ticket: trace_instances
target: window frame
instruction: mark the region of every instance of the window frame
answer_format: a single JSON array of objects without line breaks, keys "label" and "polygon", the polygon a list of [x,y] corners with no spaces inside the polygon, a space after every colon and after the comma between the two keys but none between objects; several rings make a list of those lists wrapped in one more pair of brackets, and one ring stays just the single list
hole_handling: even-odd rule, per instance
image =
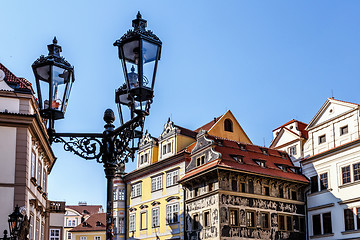
[{"label": "window frame", "polygon": [[[262,229],[268,230],[271,229],[270,213],[268,212],[260,212],[260,222],[261,222],[260,224]],[[267,221],[268,227],[264,226],[264,220],[263,215],[267,215]]]},{"label": "window frame", "polygon": [[132,213],[130,214],[129,215],[129,231],[131,232],[135,232],[136,230],[136,213]]},{"label": "window frame", "polygon": [[340,127],[340,136],[342,136],[348,134],[348,125],[344,125],[346,126]]},{"label": "window frame", "polygon": [[[247,228],[254,228],[258,227],[256,225],[257,222],[256,219],[257,221],[256,216],[256,211],[254,210],[246,210],[245,213],[246,220],[246,224]],[[253,219],[253,226],[249,224],[251,219],[252,221]],[[253,215],[253,217],[251,217],[251,218],[250,220],[248,216],[250,215],[250,217],[252,213]]]},{"label": "window frame", "polygon": [[294,146],[290,146],[288,149],[288,151],[289,155],[293,155],[291,156],[297,155],[297,145],[292,145]]},{"label": "window frame", "polygon": [[[140,212],[140,231],[145,230],[147,230],[148,226],[148,222],[147,211],[144,211]],[[145,222],[144,224],[143,220],[143,216],[144,216]]]},{"label": "window frame", "polygon": [[141,195],[142,190],[141,192],[141,190],[142,182],[136,182],[138,183],[131,184],[131,196],[132,200],[134,198],[140,197]]},{"label": "window frame", "polygon": [[204,228],[210,228],[211,226],[211,219],[210,210],[207,210],[203,212],[203,224]]},{"label": "window frame", "polygon": [[[239,209],[235,208],[229,208],[229,225],[232,226],[239,226]],[[234,217],[233,219],[232,217],[232,213],[234,213]],[[235,221],[236,222],[232,222],[232,219]]]},{"label": "window frame", "polygon": [[[167,225],[176,224],[174,223],[179,223],[179,203],[171,203],[166,205],[166,221]],[[174,220],[174,218],[176,215],[176,220]]]},{"label": "window frame", "polygon": [[[155,228],[160,226],[160,220],[159,222],[160,212],[160,208],[158,207],[154,207],[156,208],[152,208],[152,227]],[[154,212],[157,212],[157,215],[154,214]]]},{"label": "window frame", "polygon": [[322,134],[324,135],[320,135],[318,138],[318,145],[325,143],[326,143],[326,134]]},{"label": "window frame", "polygon": [[155,192],[163,189],[163,174],[158,174],[160,175],[152,176],[151,179],[151,192]]},{"label": "window frame", "polygon": [[[60,240],[61,238],[61,233],[60,229],[51,228],[50,230],[49,228],[49,239],[52,240]],[[54,233],[57,232],[58,234],[57,236],[55,235],[52,236],[52,233],[56,234]]]},{"label": "window frame", "polygon": [[166,174],[166,187],[171,187],[177,185],[178,185],[179,175],[179,169],[175,169],[173,170],[167,171]]},{"label": "window frame", "polygon": [[[351,165],[345,165],[347,166],[342,166],[341,169],[342,184],[344,185],[345,184],[350,183],[352,182],[351,173]],[[346,168],[348,168],[348,171],[344,172],[345,167]],[[344,179],[347,179],[345,183]],[[346,173],[346,177],[345,175]]]}]

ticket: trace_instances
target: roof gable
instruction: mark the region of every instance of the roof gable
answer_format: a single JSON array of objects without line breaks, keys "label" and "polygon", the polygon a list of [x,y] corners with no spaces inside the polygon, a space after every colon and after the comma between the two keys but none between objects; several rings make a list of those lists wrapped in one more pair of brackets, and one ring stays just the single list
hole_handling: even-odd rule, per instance
[{"label": "roof gable", "polygon": [[334,99],[335,98],[328,98],[326,101],[310,122],[306,128],[306,130],[308,130],[314,128],[339,116],[348,112],[355,110],[359,108],[359,105],[354,103],[346,102]]},{"label": "roof gable", "polygon": [[[220,117],[215,119],[202,127],[194,131],[200,132],[198,131],[203,130],[204,130],[208,131],[209,135],[211,135],[231,140],[247,143],[252,144],[252,142],[244,131],[239,123],[230,110],[227,111],[227,112]],[[233,129],[233,132],[225,131],[224,126],[225,120],[227,119],[231,120]]]},{"label": "roof gable", "polygon": [[289,129],[285,127],[283,127],[279,132],[275,138],[273,140],[270,145],[270,148],[275,148],[282,145],[286,144],[295,140],[297,140],[301,137],[299,135]]},{"label": "roof gable", "polygon": [[[2,64],[0,62],[0,71],[1,71],[0,75],[4,75],[1,80],[4,80],[8,86],[15,90],[17,92],[32,93],[30,94],[34,93],[32,88],[31,83],[24,78],[17,77],[9,70]],[[1,90],[1,85],[0,88]],[[6,90],[8,89],[3,89]]]}]

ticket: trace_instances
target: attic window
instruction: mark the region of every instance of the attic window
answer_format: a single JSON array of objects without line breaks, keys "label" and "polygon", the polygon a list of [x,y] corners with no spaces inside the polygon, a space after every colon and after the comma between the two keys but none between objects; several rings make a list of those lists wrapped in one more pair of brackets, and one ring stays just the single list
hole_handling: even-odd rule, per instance
[{"label": "attic window", "polygon": [[284,159],[287,159],[286,154],[282,152],[279,152],[280,156]]},{"label": "attic window", "polygon": [[220,139],[216,139],[216,143],[220,146],[223,146],[223,140]]},{"label": "attic window", "polygon": [[96,224],[96,226],[102,226],[102,223],[99,221],[97,221]]},{"label": "attic window", "polygon": [[264,168],[265,168],[265,162],[267,161],[261,160],[253,159],[255,163]]},{"label": "attic window", "polygon": [[268,155],[268,150],[267,149],[261,148],[261,150],[264,155]]},{"label": "attic window", "polygon": [[243,163],[243,156],[237,155],[233,155],[231,156],[236,162],[240,163]]},{"label": "attic window", "polygon": [[229,119],[225,119],[224,124],[224,130],[229,132],[233,132],[233,124],[231,120]]},{"label": "attic window", "polygon": [[84,215],[85,214],[89,214],[89,213],[87,210],[83,210]]},{"label": "attic window", "polygon": [[88,223],[84,221],[83,224],[82,222],[83,227],[87,227],[88,225]]},{"label": "attic window", "polygon": [[246,146],[247,145],[243,144],[238,143],[238,145],[240,149],[240,150],[245,151],[246,151]]},{"label": "attic window", "polygon": [[205,164],[205,155],[202,156],[197,158],[196,161],[196,166],[199,166]]}]

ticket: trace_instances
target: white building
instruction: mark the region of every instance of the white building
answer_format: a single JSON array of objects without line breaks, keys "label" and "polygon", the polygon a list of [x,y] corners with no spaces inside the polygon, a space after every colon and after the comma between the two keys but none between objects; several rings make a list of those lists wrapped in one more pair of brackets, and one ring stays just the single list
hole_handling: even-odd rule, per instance
[{"label": "white building", "polygon": [[304,157],[301,163],[303,172],[311,181],[311,185],[307,193],[307,212],[308,234],[309,239],[360,239],[360,142],[359,105],[352,103],[337,100],[333,98],[329,98],[316,114],[305,129],[308,133],[308,139],[304,144],[302,153]]},{"label": "white building", "polygon": [[13,210],[16,205],[22,208],[22,213],[30,217],[30,230],[29,234],[30,240],[35,239],[49,239],[47,235],[49,225],[47,207],[47,177],[51,170],[55,161],[55,157],[51,149],[48,139],[45,125],[39,114],[37,104],[31,85],[26,79],[17,77],[4,66],[0,62],[0,232],[8,228],[7,217]]}]

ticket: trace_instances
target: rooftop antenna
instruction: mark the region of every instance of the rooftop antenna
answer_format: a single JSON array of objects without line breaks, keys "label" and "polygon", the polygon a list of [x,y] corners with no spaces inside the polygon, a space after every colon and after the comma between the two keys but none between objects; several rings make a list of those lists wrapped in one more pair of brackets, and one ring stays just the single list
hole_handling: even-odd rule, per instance
[{"label": "rooftop antenna", "polygon": [[331,88],[331,98],[334,98],[333,88],[332,90]]},{"label": "rooftop antenna", "polygon": [[263,142],[265,148],[265,137],[263,137]]}]

